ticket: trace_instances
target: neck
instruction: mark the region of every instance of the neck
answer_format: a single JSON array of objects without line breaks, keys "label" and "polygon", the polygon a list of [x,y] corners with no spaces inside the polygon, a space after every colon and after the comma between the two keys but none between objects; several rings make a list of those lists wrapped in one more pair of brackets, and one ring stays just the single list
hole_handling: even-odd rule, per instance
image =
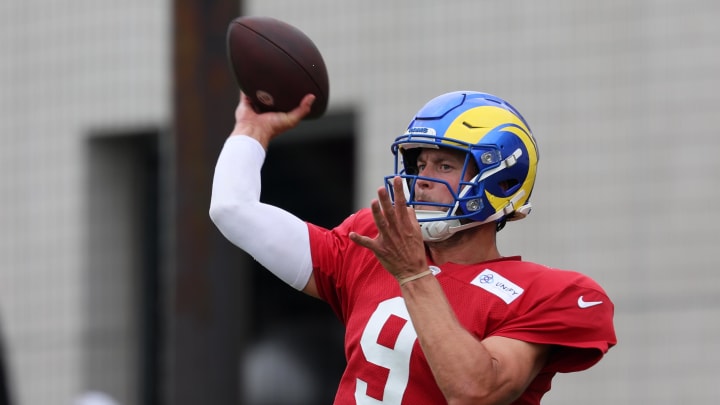
[{"label": "neck", "polygon": [[437,242],[427,242],[426,244],[429,255],[434,263],[440,265],[449,262],[461,264],[473,264],[496,259],[501,257],[496,244],[496,234],[495,223],[488,223],[477,227],[464,230],[457,233],[446,240]]}]

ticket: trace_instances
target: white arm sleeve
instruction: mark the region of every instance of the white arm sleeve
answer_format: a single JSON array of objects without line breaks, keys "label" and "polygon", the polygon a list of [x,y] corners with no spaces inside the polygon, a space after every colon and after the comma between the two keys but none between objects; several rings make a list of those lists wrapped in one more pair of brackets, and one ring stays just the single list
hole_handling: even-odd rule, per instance
[{"label": "white arm sleeve", "polygon": [[217,162],[214,175],[210,208],[210,217],[216,226],[227,239],[248,253],[256,260],[278,277],[294,288],[301,290],[305,287],[312,273],[312,263],[308,228],[306,223],[292,214],[277,207],[260,203],[261,181],[260,172],[265,156],[265,149],[256,141],[248,136],[230,136],[226,141]]}]

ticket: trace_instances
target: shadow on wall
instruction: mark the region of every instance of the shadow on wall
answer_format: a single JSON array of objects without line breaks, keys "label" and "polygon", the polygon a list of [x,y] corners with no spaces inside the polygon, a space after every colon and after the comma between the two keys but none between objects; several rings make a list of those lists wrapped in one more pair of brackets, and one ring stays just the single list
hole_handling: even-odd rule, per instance
[{"label": "shadow on wall", "polygon": [[5,358],[5,352],[3,331],[0,327],[0,405],[11,405],[9,379],[9,372],[6,365]]}]

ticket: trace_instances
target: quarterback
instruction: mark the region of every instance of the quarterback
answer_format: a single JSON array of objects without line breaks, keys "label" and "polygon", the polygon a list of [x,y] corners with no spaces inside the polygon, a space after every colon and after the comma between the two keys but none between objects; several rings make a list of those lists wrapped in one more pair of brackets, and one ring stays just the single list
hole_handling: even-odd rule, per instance
[{"label": "quarterback", "polygon": [[297,124],[310,110],[314,97],[308,94],[297,108],[287,113],[257,113],[243,93],[235,114],[236,124],[219,157],[214,176],[210,217],[227,238],[292,287],[325,301],[345,325],[345,353],[347,364],[335,397],[335,404],[539,404],[555,373],[581,371],[597,363],[616,341],[613,323],[613,302],[596,282],[579,272],[557,269],[499,254],[495,236],[508,222],[522,219],[530,213],[530,199],[536,176],[539,149],[527,123],[516,109],[499,97],[474,91],[458,91],[440,95],[421,107],[404,133],[392,142],[395,171],[386,177],[369,207],[358,211],[331,230],[304,221],[283,210],[260,202],[260,173],[269,142]]}]

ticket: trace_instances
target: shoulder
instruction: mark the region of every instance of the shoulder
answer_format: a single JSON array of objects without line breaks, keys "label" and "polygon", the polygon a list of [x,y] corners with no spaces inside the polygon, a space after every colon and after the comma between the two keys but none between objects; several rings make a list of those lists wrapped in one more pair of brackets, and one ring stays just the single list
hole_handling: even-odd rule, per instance
[{"label": "shoulder", "polygon": [[366,231],[376,230],[371,211],[367,208],[363,208],[347,217],[339,224],[332,229],[328,229],[318,225],[308,222],[307,223],[310,230],[311,234],[326,233],[332,233],[340,235],[346,235],[352,231],[360,233],[364,233]]},{"label": "shoulder", "polygon": [[373,236],[378,232],[374,222],[370,208],[363,208],[349,216],[342,222],[331,230],[326,229],[316,225],[308,223],[311,233],[318,232],[327,233],[331,233],[337,236],[346,236],[351,232],[356,232],[368,236]]},{"label": "shoulder", "polygon": [[338,258],[352,254],[362,247],[353,243],[348,236],[352,232],[371,237],[377,236],[377,229],[373,220],[371,211],[366,208],[360,210],[349,216],[341,223],[332,229],[328,229],[311,223],[307,223],[312,254],[314,263],[324,257],[332,258],[334,263]]},{"label": "shoulder", "polygon": [[346,228],[362,234],[373,233],[377,233],[377,229],[370,208],[363,208],[358,211],[347,218],[338,228]]},{"label": "shoulder", "polygon": [[[503,277],[511,282],[506,284],[513,286],[517,285],[519,293],[513,310],[520,314],[531,314],[536,320],[545,317],[556,320],[563,319],[566,323],[578,325],[583,324],[591,314],[598,323],[593,328],[604,324],[611,325],[614,312],[614,305],[610,297],[601,285],[589,276],[577,271],[554,268],[531,262],[509,260],[498,263],[498,267],[492,267]],[[503,284],[500,288],[507,287]]]},{"label": "shoulder", "polygon": [[508,260],[498,262],[499,269],[510,276],[518,278],[528,285],[539,285],[544,286],[546,290],[563,290],[569,288],[584,288],[603,291],[601,286],[591,277],[578,271],[565,269],[556,268],[533,262],[523,261],[516,258],[518,260]]},{"label": "shoulder", "polygon": [[356,278],[357,274],[364,269],[363,264],[373,252],[351,241],[349,237],[350,232],[356,232],[363,235],[374,237],[377,233],[370,209],[362,209],[348,217],[341,223],[332,229],[328,229],[311,223],[307,223],[310,242],[310,252],[313,265],[313,273],[320,297],[327,302],[340,315],[343,310],[341,303],[347,299],[348,288],[344,288]]},{"label": "shoulder", "polygon": [[548,344],[556,347],[549,362],[550,370],[565,372],[582,370],[597,362],[606,351],[617,343],[613,324],[614,305],[605,290],[592,278],[577,271],[558,269],[530,262],[516,261],[507,263],[505,267],[499,268],[503,275],[514,280],[525,289],[517,301],[513,317],[496,331],[495,334],[540,344]]}]

